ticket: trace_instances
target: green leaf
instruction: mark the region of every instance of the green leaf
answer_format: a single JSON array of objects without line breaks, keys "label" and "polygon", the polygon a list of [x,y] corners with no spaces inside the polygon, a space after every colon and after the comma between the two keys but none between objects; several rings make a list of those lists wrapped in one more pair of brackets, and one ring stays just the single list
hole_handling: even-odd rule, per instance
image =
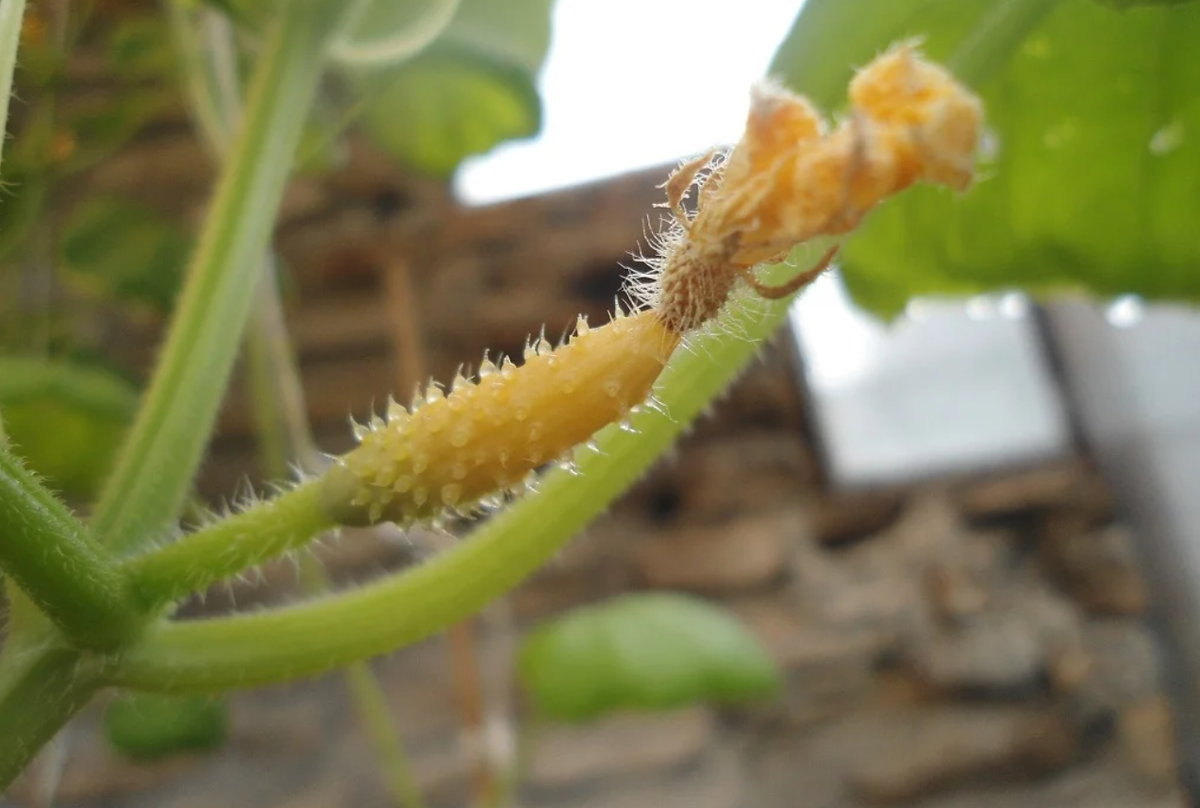
[{"label": "green leaf", "polygon": [[207,697],[174,697],[151,694],[134,694],[117,699],[107,706],[103,719],[105,735],[113,747],[131,757],[141,759],[154,759],[181,752],[205,751],[220,746],[227,738],[227,710],[224,702]]},{"label": "green leaf", "polygon": [[20,451],[30,468],[47,479],[57,489],[80,498],[91,497],[107,473],[137,404],[137,391],[121,378],[99,368],[36,357],[0,356],[0,405],[9,439]]},{"label": "green leaf", "polygon": [[142,304],[164,313],[170,310],[175,299],[193,240],[178,226],[146,206],[115,197],[104,197],[91,200],[74,212],[67,224],[62,239],[62,259],[77,280],[94,290],[127,302]]},{"label": "green leaf", "polygon": [[[1193,233],[1200,216],[1200,96],[1200,61],[1193,43],[1200,41],[1200,3],[1146,6],[1118,12],[1089,0],[1061,0],[995,72],[977,83],[986,105],[991,131],[984,146],[994,152],[981,168],[981,182],[964,197],[927,187],[910,190],[872,214],[843,250],[843,273],[857,302],[882,314],[895,314],[914,295],[971,293],[1017,287],[1041,293],[1076,288],[1101,296],[1135,293],[1151,299],[1200,300],[1200,242]],[[999,4],[984,0],[809,0],[772,68],[801,92],[809,82],[828,85],[829,72],[844,73],[896,39],[923,34],[932,57],[946,60]]]},{"label": "green leaf", "polygon": [[540,70],[550,45],[551,35],[551,13],[554,0],[514,0],[501,4],[488,0],[461,0],[459,8],[442,39],[500,62],[520,67],[532,75]]},{"label": "green leaf", "polygon": [[430,174],[447,178],[466,157],[486,152],[504,140],[532,136],[540,127],[540,101],[530,76],[520,69],[487,61],[472,54],[437,45],[383,80],[386,82],[366,112],[364,122],[368,132],[381,147],[411,167]]},{"label": "green leaf", "polygon": [[453,19],[433,45],[406,62],[363,78],[364,91],[369,100],[364,113],[366,129],[383,148],[414,169],[439,176],[449,176],[466,157],[486,152],[503,141],[535,135],[541,126],[541,106],[535,80],[549,46],[551,0],[521,0],[500,4],[485,0],[462,0]]},{"label": "green leaf", "polygon": [[1166,5],[1177,5],[1190,2],[1195,2],[1195,0],[1098,0],[1096,1],[1111,7],[1119,9],[1126,9],[1143,5],[1153,5],[1157,4]]},{"label": "green leaf", "polygon": [[458,0],[375,0],[362,7],[331,49],[332,57],[347,65],[366,67],[383,67],[397,64],[413,56],[426,47],[444,31],[457,11]]},{"label": "green leaf", "polygon": [[520,679],[543,715],[565,721],[585,721],[621,709],[668,710],[699,701],[733,703],[770,696],[778,690],[781,677],[773,661],[754,637],[726,611],[697,598],[671,593],[649,593],[624,596],[600,605],[580,608],[532,632],[523,642],[518,661]]}]

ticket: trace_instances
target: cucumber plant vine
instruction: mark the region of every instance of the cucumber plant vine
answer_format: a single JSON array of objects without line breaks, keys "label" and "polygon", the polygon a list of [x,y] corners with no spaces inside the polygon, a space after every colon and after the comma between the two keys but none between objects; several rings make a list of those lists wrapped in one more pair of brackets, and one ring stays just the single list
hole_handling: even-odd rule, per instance
[{"label": "cucumber plant vine", "polygon": [[[104,687],[163,693],[211,693],[311,675],[400,648],[462,619],[518,584],[625,490],[753,355],[759,342],[780,325],[790,297],[827,266],[835,252],[829,241],[847,235],[877,203],[919,181],[963,189],[971,182],[983,108],[973,93],[906,43],[890,48],[858,73],[850,84],[850,113],[833,126],[800,96],[768,82],[754,92],[745,135],[732,151],[687,162],[666,183],[673,220],[630,292],[632,311],[596,328],[581,322],[564,346],[533,340],[520,367],[508,360],[481,363],[476,378],[460,377],[448,391],[432,383],[411,408],[393,407],[361,428],[361,443],[322,474],[298,481],[288,490],[179,536],[178,523],[241,341],[273,223],[327,60],[344,29],[364,26],[360,6],[335,0],[302,0],[257,6],[241,0],[224,4],[233,13],[254,17],[261,43],[241,120],[197,240],[161,354],[133,425],[86,523],[70,512],[20,459],[18,446],[0,446],[0,564],[12,609],[0,665],[0,783],[7,785],[57,729]],[[553,459],[559,467],[536,478],[537,493],[517,498],[453,548],[418,566],[328,597],[257,613],[184,621],[172,620],[172,607],[197,590],[282,554],[303,549],[317,534],[342,524],[429,521],[455,509],[467,511],[529,480],[537,467]],[[1001,49],[1011,46],[1011,31],[1043,13],[1026,0],[996,3],[1007,14],[982,21],[975,47],[996,31]],[[0,14],[0,78],[10,77],[23,2],[4,0]],[[785,262],[794,247],[818,240],[823,254],[803,272]],[[697,212],[686,213],[681,201],[694,191]]]}]

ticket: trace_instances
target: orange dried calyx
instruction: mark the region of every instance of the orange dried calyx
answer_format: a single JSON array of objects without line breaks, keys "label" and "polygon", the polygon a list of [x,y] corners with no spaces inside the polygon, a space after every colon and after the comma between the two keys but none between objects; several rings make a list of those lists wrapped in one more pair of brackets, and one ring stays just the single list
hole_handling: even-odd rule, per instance
[{"label": "orange dried calyx", "polygon": [[[850,84],[850,112],[832,132],[807,100],[771,83],[758,87],[753,94],[744,136],[724,161],[702,166],[689,162],[677,173],[688,182],[668,182],[669,201],[680,224],[666,236],[659,285],[644,294],[671,330],[686,332],[700,327],[717,315],[741,279],[763,295],[772,290],[757,283],[751,271],[760,264],[782,260],[796,245],[820,236],[838,236],[855,228],[874,205],[920,180],[965,190],[973,179],[974,156],[982,124],[982,106],[977,98],[940,67],[922,59],[911,44],[902,44],[881,55],[858,73]],[[699,187],[697,213],[690,220],[679,205],[693,178]],[[823,266],[799,278],[810,282]]]},{"label": "orange dried calyx", "polygon": [[555,349],[543,340],[530,347],[520,368],[506,359],[498,367],[484,359],[477,382],[460,377],[448,394],[431,385],[423,403],[410,409],[390,407],[387,420],[378,419],[362,436],[360,446],[342,458],[325,474],[322,493],[326,509],[341,524],[368,524],[384,519],[404,524],[430,520],[453,510],[469,512],[487,496],[519,486],[538,466],[560,458],[608,424],[618,421],[644,401],[680,337],[666,330],[650,311],[630,316],[618,316],[602,328],[589,329],[581,318],[570,342]]}]

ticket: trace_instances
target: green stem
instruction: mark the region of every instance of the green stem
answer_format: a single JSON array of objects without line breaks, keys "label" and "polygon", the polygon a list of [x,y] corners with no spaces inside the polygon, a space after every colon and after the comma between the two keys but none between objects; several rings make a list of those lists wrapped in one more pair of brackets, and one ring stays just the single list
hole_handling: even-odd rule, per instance
[{"label": "green stem", "polygon": [[[397,805],[409,808],[424,808],[425,804],[413,773],[400,731],[392,716],[392,708],[376,676],[367,662],[355,662],[346,667],[343,674],[349,695],[361,722],[376,751],[387,786]],[[330,583],[323,567],[315,557],[308,556],[301,560],[300,574],[303,587],[307,594],[314,597],[327,595],[330,590]]]},{"label": "green stem", "polygon": [[41,649],[17,661],[7,654],[0,675],[0,725],[3,729],[3,741],[0,745],[0,793],[4,792],[11,783],[28,765],[38,752],[71,717],[90,701],[101,683],[98,668],[79,652],[63,649]]},{"label": "green stem", "polygon": [[180,61],[183,89],[188,102],[188,109],[203,140],[223,162],[232,143],[237,121],[241,118],[240,87],[237,82],[237,67],[231,32],[232,21],[212,8],[189,9],[178,3],[168,3],[166,7]]},{"label": "green stem", "polygon": [[344,672],[345,681],[360,720],[380,759],[380,765],[387,782],[387,786],[397,805],[412,808],[424,808],[424,801],[410,766],[402,738],[392,717],[392,711],[382,688],[366,662],[356,662],[348,666]]},{"label": "green stem", "polygon": [[603,454],[578,453],[579,477],[559,471],[547,475],[540,493],[515,504],[452,549],[419,566],[352,591],[292,607],[225,618],[159,625],[140,646],[127,654],[115,680],[120,684],[147,690],[212,692],[314,675],[348,663],[378,655],[429,636],[469,616],[511,588],[554,555],[619,494],[632,484],[690,421],[732,379],[758,348],[758,340],[775,330],[786,316],[787,302],[766,303],[764,314],[742,324],[751,339],[727,336],[698,338],[692,350],[678,351],[662,377],[659,394],[674,418],[647,411],[632,420],[640,435],[609,427],[597,437]]},{"label": "green stem", "polygon": [[12,97],[12,85],[26,0],[3,0],[0,4],[0,158],[2,158],[4,142],[7,138],[7,121],[9,102]]},{"label": "green stem", "polygon": [[81,647],[114,648],[138,633],[146,619],[135,607],[125,578],[108,553],[88,536],[86,529],[69,511],[8,449],[0,446],[0,567],[29,597],[31,601]]},{"label": "green stem", "polygon": [[[286,330],[278,289],[274,256],[266,252],[246,335],[246,374],[256,426],[263,476],[268,479],[282,479],[288,475],[290,461],[298,459],[304,469],[315,468],[318,454],[309,429],[300,378]],[[228,18],[207,8],[192,14],[172,4],[172,20],[177,42],[185,55],[183,75],[193,115],[205,141],[222,162],[226,161],[234,128],[245,115],[237,78],[238,68],[232,25]],[[204,29],[203,44],[194,32],[197,27]]]},{"label": "green stem", "polygon": [[1060,0],[1005,0],[995,4],[958,47],[946,65],[962,81],[973,86],[980,86],[998,72],[1008,61],[1016,49],[1058,4]]},{"label": "green stem", "polygon": [[319,467],[319,454],[309,426],[303,388],[293,349],[289,340],[277,286],[274,256],[268,255],[263,258],[265,264],[247,336],[247,354],[246,371],[254,412],[263,476],[268,479],[283,479],[289,474],[289,463],[295,462],[306,472],[316,472]]},{"label": "green stem", "polygon": [[247,569],[306,545],[318,534],[335,526],[320,505],[319,485],[306,483],[270,500],[255,503],[242,512],[224,518],[178,541],[146,554],[128,559],[124,569],[143,608],[156,609]]},{"label": "green stem", "polygon": [[276,406],[279,402],[278,380],[273,377],[270,335],[266,331],[263,307],[267,295],[275,296],[273,290],[266,290],[265,283],[260,285],[258,297],[246,337],[245,356],[245,375],[255,427],[255,434],[260,471],[263,478],[277,480],[286,478],[292,454],[290,450],[289,429]]},{"label": "green stem", "polygon": [[166,344],[139,416],[102,494],[92,525],[96,535],[121,551],[145,545],[167,531],[183,503],[212,428],[242,336],[258,279],[255,269],[268,248],[272,227],[308,111],[314,98],[327,39],[343,9],[334,0],[294,0],[279,6],[281,13],[258,64],[248,99],[248,111],[210,208]]}]

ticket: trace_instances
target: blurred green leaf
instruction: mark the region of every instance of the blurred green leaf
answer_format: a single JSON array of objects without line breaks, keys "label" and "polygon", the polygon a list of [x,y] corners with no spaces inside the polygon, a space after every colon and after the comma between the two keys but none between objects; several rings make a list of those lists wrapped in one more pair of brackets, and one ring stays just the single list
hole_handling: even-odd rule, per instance
[{"label": "blurred green leaf", "polygon": [[0,355],[0,406],[8,435],[32,469],[48,479],[56,489],[84,499],[95,492],[109,468],[137,405],[137,391],[122,379],[100,368],[84,366],[73,362],[35,357]]},{"label": "blurred green leaf", "polygon": [[192,239],[177,225],[148,207],[118,198],[105,197],[91,200],[76,211],[65,226],[61,242],[62,258],[74,278],[95,291],[126,302],[147,305],[162,314],[170,310],[176,295],[191,248]]},{"label": "blurred green leaf", "polygon": [[[22,39],[18,57],[18,68],[14,74],[14,81],[18,92],[16,97],[21,98],[32,88],[44,87],[58,79],[64,71],[67,61],[64,51],[48,33],[36,38],[28,37]],[[36,15],[35,7],[27,10],[27,15]]]},{"label": "blurred green leaf", "polygon": [[76,172],[92,166],[109,156],[129,141],[171,102],[172,98],[169,92],[161,89],[133,89],[127,88],[89,109],[69,108],[64,111],[61,130],[56,133],[60,155],[59,160],[65,172]]},{"label": "blurred green leaf", "polygon": [[757,640],[728,612],[695,597],[669,593],[641,593],[620,597],[601,605],[579,608],[529,634],[524,641],[517,660],[520,679],[543,715],[565,721],[586,721],[622,709],[665,710],[700,701],[731,703],[770,696],[779,689],[779,670]]},{"label": "blurred green leaf", "polygon": [[1177,5],[1190,2],[1194,2],[1197,0],[1097,0],[1098,2],[1111,7],[1119,9],[1126,9],[1143,5]]},{"label": "blurred green leaf", "polygon": [[[844,248],[842,267],[849,289],[859,303],[884,315],[897,314],[912,295],[961,294],[1017,287],[1043,292],[1076,287],[1104,297],[1132,292],[1153,299],[1200,300],[1200,242],[1194,231],[1200,216],[1200,68],[1200,3],[1140,7],[1119,13],[1089,0],[1062,0],[1000,71],[980,84],[991,128],[984,149],[995,152],[981,169],[981,182],[964,196],[922,186],[882,205]],[[771,69],[803,93],[810,84],[823,89],[814,100],[830,106],[830,86],[846,87],[851,65],[862,64],[894,40],[924,34],[930,56],[945,60],[996,4],[991,0],[809,0]]]},{"label": "blurred green leaf", "polygon": [[532,136],[540,127],[540,101],[530,76],[522,69],[487,61],[474,55],[444,46],[435,46],[383,79],[386,83],[365,113],[364,125],[379,145],[412,168],[438,176],[450,176],[465,157],[486,152],[504,140]]},{"label": "blurred green leaf", "polygon": [[43,178],[25,173],[13,161],[5,163],[5,174],[0,186],[0,260],[2,260],[24,243],[42,210],[46,194],[46,183]]},{"label": "blurred green leaf", "polygon": [[535,79],[549,47],[551,0],[514,0],[501,5],[487,0],[462,0],[453,19],[433,45],[400,65],[364,76],[361,81],[368,102],[364,115],[365,128],[383,148],[414,169],[439,176],[449,176],[466,157],[486,152],[505,140],[533,136],[541,127],[541,105]]},{"label": "blurred green leaf", "polygon": [[551,16],[554,0],[510,0],[504,3],[497,3],[490,0],[461,0],[458,10],[442,38],[445,41],[487,57],[496,62],[521,67],[533,77],[540,70],[550,45],[551,33]]},{"label": "blurred green leaf", "polygon": [[362,7],[342,36],[332,47],[332,57],[345,64],[368,68],[394,65],[414,56],[427,46],[443,32],[457,11],[458,0],[375,0]]},{"label": "blurred green leaf", "polygon": [[103,723],[106,736],[112,746],[130,757],[141,759],[154,759],[176,753],[204,751],[218,747],[225,741],[228,733],[227,709],[224,702],[207,697],[177,697],[138,693],[121,697],[109,704],[104,712]]},{"label": "blurred green leaf", "polygon": [[170,78],[176,66],[175,54],[171,32],[164,16],[142,14],[121,19],[107,37],[107,59],[117,77],[124,79]]}]

